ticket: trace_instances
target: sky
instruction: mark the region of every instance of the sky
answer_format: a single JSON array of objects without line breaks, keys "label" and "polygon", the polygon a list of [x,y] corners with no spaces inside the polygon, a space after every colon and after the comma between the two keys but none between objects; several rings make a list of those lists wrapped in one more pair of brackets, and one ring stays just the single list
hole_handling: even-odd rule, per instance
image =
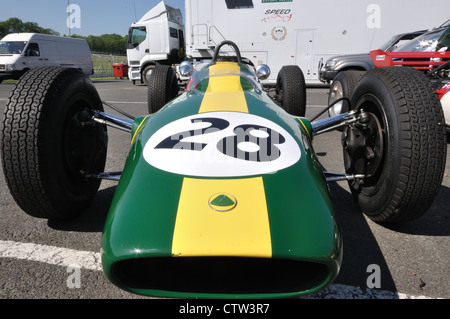
[{"label": "sky", "polygon": [[[4,21],[14,17],[18,18],[24,22],[36,22],[40,27],[53,29],[61,34],[59,35],[69,35],[69,29],[67,25],[67,20],[69,15],[75,16],[75,11],[67,12],[68,4],[73,5],[78,5],[80,10],[79,20],[79,25],[72,24],[71,34],[77,34],[83,36],[109,34],[115,33],[124,36],[128,33],[128,29],[132,23],[137,21],[147,12],[159,3],[162,0],[0,0],[1,7],[0,14],[0,21]],[[164,0],[167,5],[180,9],[184,17],[184,0]]]}]

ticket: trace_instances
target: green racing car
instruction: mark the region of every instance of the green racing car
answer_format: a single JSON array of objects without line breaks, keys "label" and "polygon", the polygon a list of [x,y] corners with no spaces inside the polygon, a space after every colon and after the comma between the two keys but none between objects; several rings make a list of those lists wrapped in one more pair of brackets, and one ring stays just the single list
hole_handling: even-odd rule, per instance
[{"label": "green racing car", "polygon": [[[106,113],[93,83],[77,69],[49,67],[29,71],[20,79],[12,93],[4,113],[1,137],[1,155],[5,179],[15,200],[25,213],[39,218],[56,219],[73,218],[83,212],[95,196],[102,179],[117,180],[118,184],[104,228],[101,248],[102,264],[106,277],[118,287],[137,294],[162,297],[205,298],[285,298],[317,292],[333,282],[339,272],[343,257],[343,245],[339,226],[336,221],[328,183],[346,179],[362,212],[378,223],[403,222],[419,218],[430,207],[441,185],[445,164],[447,146],[444,115],[440,103],[427,78],[410,68],[379,68],[366,74],[353,94],[350,111],[330,118],[318,119],[331,105],[313,119],[306,119],[306,90],[302,71],[296,66],[284,66],[279,73],[276,87],[269,92],[260,82],[271,72],[265,64],[256,68],[241,57],[238,47],[229,40],[218,45],[212,61],[195,65],[185,61],[180,67],[181,73],[191,79],[181,95],[173,67],[158,65],[149,77],[148,94],[149,113],[136,118],[122,112],[123,117]],[[315,135],[341,129],[345,172],[329,172],[321,165],[313,147]],[[129,132],[131,144],[125,166],[113,172],[105,172],[108,126]],[[226,45],[234,47],[235,55],[222,55],[221,48]]]}]

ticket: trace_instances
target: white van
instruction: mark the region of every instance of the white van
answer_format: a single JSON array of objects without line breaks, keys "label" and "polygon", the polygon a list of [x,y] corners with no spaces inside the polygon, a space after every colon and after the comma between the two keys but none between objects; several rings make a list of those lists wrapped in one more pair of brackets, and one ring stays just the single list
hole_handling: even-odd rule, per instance
[{"label": "white van", "polygon": [[33,33],[14,33],[6,36],[0,41],[0,83],[6,79],[18,79],[24,73],[30,69],[42,66],[63,66],[77,68],[81,70],[87,75],[93,74],[93,64],[90,49],[86,40]]}]

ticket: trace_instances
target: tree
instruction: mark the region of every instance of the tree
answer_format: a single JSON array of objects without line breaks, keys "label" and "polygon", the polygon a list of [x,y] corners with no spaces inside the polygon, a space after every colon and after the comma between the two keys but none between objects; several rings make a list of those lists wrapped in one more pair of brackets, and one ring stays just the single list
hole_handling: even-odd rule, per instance
[{"label": "tree", "polygon": [[40,33],[54,35],[59,35],[59,33],[49,28],[40,27],[37,23],[33,22],[24,22],[20,19],[13,17],[15,18],[9,18],[8,20],[0,22],[0,39],[10,33],[21,33],[25,32],[36,33]]},{"label": "tree", "polygon": [[[111,54],[126,55],[126,48],[127,36],[123,36],[116,34],[104,34],[100,36],[89,35],[87,38],[76,34],[70,37],[85,39],[89,44],[91,51],[99,53]],[[59,33],[51,29],[40,27],[36,22],[24,22],[17,18],[9,18],[8,20],[0,22],[0,39],[10,33],[22,33],[26,32],[33,33],[38,33],[54,35],[60,35]]]},{"label": "tree", "polygon": [[90,46],[91,51],[99,53],[126,55],[126,48],[127,36],[124,37],[117,34],[104,34],[100,36],[96,36],[90,35],[85,38]]}]

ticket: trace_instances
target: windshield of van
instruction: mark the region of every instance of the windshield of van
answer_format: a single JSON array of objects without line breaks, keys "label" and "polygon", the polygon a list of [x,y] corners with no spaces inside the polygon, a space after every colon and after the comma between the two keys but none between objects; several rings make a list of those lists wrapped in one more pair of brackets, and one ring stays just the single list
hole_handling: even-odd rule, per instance
[{"label": "windshield of van", "polygon": [[21,54],[27,42],[20,41],[16,41],[12,42],[4,41],[5,42],[0,42],[0,54]]}]

